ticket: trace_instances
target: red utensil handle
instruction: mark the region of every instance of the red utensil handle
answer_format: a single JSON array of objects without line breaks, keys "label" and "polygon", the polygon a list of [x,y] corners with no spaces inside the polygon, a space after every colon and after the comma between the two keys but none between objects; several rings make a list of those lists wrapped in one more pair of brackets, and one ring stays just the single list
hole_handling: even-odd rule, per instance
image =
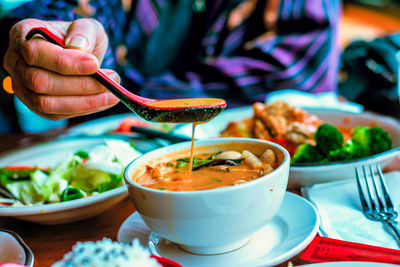
[{"label": "red utensil handle", "polygon": [[45,37],[46,40],[52,43],[60,46],[64,48],[66,48],[62,39],[61,39],[57,36],[51,32],[47,29],[43,27],[36,27],[38,28],[34,28],[27,34],[25,39],[27,40],[31,39],[34,35],[38,34],[44,37]]}]

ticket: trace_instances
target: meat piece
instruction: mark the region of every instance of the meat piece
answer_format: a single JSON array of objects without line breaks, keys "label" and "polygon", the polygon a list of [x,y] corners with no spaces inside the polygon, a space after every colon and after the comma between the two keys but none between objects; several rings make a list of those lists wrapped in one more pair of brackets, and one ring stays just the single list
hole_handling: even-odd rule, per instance
[{"label": "meat piece", "polygon": [[259,119],[258,118],[254,120],[253,137],[258,138],[256,139],[270,140],[271,138],[271,136],[268,129],[267,129],[265,124]]}]

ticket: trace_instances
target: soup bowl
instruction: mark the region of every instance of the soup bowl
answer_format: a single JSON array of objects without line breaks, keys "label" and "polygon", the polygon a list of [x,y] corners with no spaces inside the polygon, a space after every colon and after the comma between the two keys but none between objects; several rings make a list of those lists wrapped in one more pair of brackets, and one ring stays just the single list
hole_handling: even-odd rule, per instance
[{"label": "soup bowl", "polygon": [[282,147],[276,144],[262,140],[242,138],[217,138],[215,139],[205,139],[195,142],[194,154],[209,153],[231,150],[241,151],[247,150],[258,156],[262,154],[268,147],[275,151],[278,162],[277,167],[271,172],[254,180],[237,185],[206,190],[192,191],[167,191],[148,188],[136,183],[137,179],[146,171],[146,165],[153,166],[161,162],[165,162],[190,155],[190,142],[180,143],[154,150],[136,159],[126,167],[124,175],[130,197],[143,220],[149,227],[153,231],[162,237],[177,244],[186,251],[197,254],[218,254],[234,250],[246,244],[250,240],[250,236],[265,226],[276,214],[282,202],[286,189],[289,173],[290,157],[288,152]]}]

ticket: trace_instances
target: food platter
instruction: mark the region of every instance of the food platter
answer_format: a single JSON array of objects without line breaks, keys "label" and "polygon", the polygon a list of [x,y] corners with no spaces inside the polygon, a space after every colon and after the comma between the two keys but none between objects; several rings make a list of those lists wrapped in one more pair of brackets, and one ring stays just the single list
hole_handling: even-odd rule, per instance
[{"label": "food platter", "polygon": [[[12,207],[0,207],[0,216],[8,216],[17,218],[23,220],[31,221],[43,224],[57,224],[75,221],[85,219],[100,214],[113,206],[126,197],[126,189],[124,185],[117,188],[92,196],[69,201],[49,204],[26,206]],[[104,136],[102,137],[90,137],[68,138],[45,142],[34,145],[1,155],[0,160],[0,167],[12,165],[21,165],[51,167],[59,163],[69,153],[73,153],[79,150],[89,149],[93,146],[104,143],[105,139],[116,138],[121,141],[121,138]],[[158,148],[156,143],[138,139],[132,139],[132,141],[142,153]]]},{"label": "food platter", "polygon": [[[322,109],[314,108],[312,109],[305,109],[305,111],[318,117],[325,122],[337,126],[341,126],[351,128],[357,126],[363,126],[378,125],[388,132],[393,141],[393,148],[385,152],[369,157],[354,161],[318,164],[318,163],[301,166],[292,165],[290,171],[290,175],[288,187],[306,186],[322,182],[327,182],[335,180],[350,179],[354,178],[354,168],[366,164],[380,164],[383,169],[395,156],[400,154],[400,126],[399,122],[392,118],[368,112],[356,113],[338,110]],[[196,126],[195,138],[204,138],[210,138],[218,136],[230,121],[240,121],[253,115],[252,106],[238,108],[228,109],[224,111],[217,117],[213,120],[207,123]],[[186,124],[177,127],[173,132],[180,135],[191,137],[192,130],[191,125]]]}]

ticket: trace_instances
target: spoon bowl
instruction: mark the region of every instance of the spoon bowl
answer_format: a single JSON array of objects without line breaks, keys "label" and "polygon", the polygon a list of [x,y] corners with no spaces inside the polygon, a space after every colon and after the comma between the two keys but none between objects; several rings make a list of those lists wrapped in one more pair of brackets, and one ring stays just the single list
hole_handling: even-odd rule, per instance
[{"label": "spoon bowl", "polygon": [[[206,122],[212,119],[225,109],[227,103],[222,99],[210,98],[169,99],[161,100],[146,98],[134,94],[110,78],[102,71],[98,70],[97,72],[91,75],[94,78],[104,86],[118,98],[124,104],[132,111],[136,113],[145,120],[153,122],[188,123],[189,122]],[[45,38],[47,41],[65,48],[66,47],[61,39],[43,27],[39,27],[37,28],[33,28],[26,36],[26,40],[30,40],[34,35],[38,34]]]}]

